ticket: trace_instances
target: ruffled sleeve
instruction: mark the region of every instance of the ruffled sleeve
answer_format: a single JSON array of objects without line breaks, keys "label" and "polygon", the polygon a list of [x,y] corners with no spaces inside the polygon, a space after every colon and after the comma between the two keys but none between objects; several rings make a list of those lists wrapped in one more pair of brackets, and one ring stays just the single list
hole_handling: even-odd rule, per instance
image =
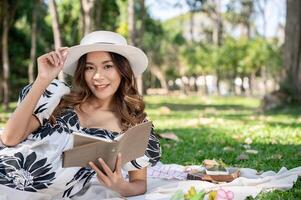
[{"label": "ruffled sleeve", "polygon": [[[36,116],[39,121],[42,126],[46,120],[47,121],[59,103],[63,95],[70,93],[70,89],[68,85],[60,80],[54,79],[46,89],[43,94],[40,98],[36,106],[33,114]],[[29,84],[22,89],[19,95],[18,106],[23,100],[30,90],[33,84]]]},{"label": "ruffled sleeve", "polygon": [[[132,171],[140,169],[144,167],[150,166],[154,166],[160,160],[161,154],[161,149],[160,145],[159,140],[156,135],[154,130],[154,126],[152,126],[151,132],[147,148],[145,152],[144,156],[138,158],[129,162],[124,165],[123,165],[122,169],[126,171]],[[143,122],[149,121],[146,119]]]}]

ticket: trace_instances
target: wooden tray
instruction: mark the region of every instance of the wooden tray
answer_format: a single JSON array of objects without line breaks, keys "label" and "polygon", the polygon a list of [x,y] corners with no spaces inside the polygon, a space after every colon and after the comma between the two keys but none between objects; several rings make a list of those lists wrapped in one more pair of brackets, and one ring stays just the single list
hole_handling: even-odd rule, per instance
[{"label": "wooden tray", "polygon": [[189,180],[199,180],[213,182],[230,182],[239,177],[240,176],[240,172],[238,168],[228,168],[229,172],[229,175],[210,175],[206,174],[205,170],[200,172],[192,173],[188,173],[187,178]]}]

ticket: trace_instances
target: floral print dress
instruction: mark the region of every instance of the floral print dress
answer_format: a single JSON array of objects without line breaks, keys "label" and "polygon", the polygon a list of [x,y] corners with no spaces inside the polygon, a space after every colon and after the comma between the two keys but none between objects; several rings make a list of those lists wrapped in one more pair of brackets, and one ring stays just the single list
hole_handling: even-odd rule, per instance
[{"label": "floral print dress", "polygon": [[[54,109],[59,103],[62,96],[70,92],[70,88],[65,83],[55,79],[47,88],[41,97],[35,109],[34,114],[40,122],[41,126],[37,130],[32,133],[23,141],[15,147],[6,147],[2,145],[0,148],[0,185],[16,189],[19,191],[23,191],[47,194],[58,198],[71,197],[77,194],[89,181],[95,173],[91,168],[82,168],[78,167],[66,168],[62,168],[62,159],[61,155],[63,151],[72,148],[73,132],[79,132],[113,140],[119,133],[103,129],[95,128],[86,128],[80,126],[79,119],[76,113],[73,109],[66,109],[60,116],[56,118],[56,122],[52,125],[48,120]],[[158,162],[161,155],[159,142],[152,129],[151,135],[149,139],[149,143],[144,156],[125,164],[122,168],[126,171],[136,170],[146,166],[153,166]],[[29,91],[32,85],[29,85],[23,88],[19,96],[19,102],[21,102]]]}]

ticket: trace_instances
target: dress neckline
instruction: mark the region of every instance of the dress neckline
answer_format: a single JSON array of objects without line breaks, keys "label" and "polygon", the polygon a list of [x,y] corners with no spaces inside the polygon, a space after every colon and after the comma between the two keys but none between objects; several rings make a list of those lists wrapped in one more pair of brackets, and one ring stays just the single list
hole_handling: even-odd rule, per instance
[{"label": "dress neckline", "polygon": [[99,127],[100,128],[96,127],[85,127],[81,126],[81,125],[78,114],[77,113],[74,109],[67,109],[69,110],[73,113],[76,118],[76,119],[78,122],[79,128],[82,130],[100,130],[109,132],[116,136],[122,133],[123,132],[119,132],[103,128]]}]

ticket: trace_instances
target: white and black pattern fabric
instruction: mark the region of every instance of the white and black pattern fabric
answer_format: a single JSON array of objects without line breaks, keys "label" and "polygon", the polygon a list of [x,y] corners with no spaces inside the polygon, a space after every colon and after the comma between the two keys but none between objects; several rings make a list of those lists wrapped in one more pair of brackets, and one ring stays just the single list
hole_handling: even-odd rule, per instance
[{"label": "white and black pattern fabric", "polygon": [[27,156],[25,158],[22,153],[18,152],[13,155],[14,156],[9,156],[1,155],[0,160],[0,184],[4,184],[7,186],[20,190],[35,192],[38,190],[47,188],[51,185],[56,173],[50,170],[52,169],[51,163],[47,163],[47,157],[38,160],[35,152],[33,152]]},{"label": "white and black pattern fabric", "polygon": [[[54,110],[59,103],[61,99],[62,96],[69,93],[70,91],[70,87],[69,89],[68,85],[63,82],[56,79],[50,83],[50,84],[44,92],[37,105],[35,109],[34,114],[38,119],[39,120],[41,125],[43,125],[51,115]],[[23,100],[29,91],[32,85],[33,84],[28,84],[30,85],[25,86],[20,93],[19,96],[18,104]]]},{"label": "white and black pattern fabric", "polygon": [[[73,168],[62,168],[62,162],[61,155],[63,151],[72,148],[73,132],[78,132],[108,139],[114,140],[120,133],[98,128],[88,128],[80,126],[79,118],[74,110],[70,108],[64,110],[61,115],[56,117],[56,121],[54,124],[49,122],[49,118],[57,105],[58,105],[62,96],[70,92],[69,86],[58,80],[54,80],[47,88],[41,97],[35,109],[34,114],[42,124],[37,130],[33,132],[23,141],[15,147],[6,147],[2,145],[0,148],[0,188],[4,186],[15,189],[19,191],[49,195],[58,199],[65,198],[69,198],[75,195],[84,188],[95,174],[93,170],[89,168],[71,167]],[[147,149],[144,156],[127,163],[122,167],[124,171],[130,171],[140,169],[143,167],[155,165],[159,160],[161,155],[161,151],[159,141],[155,135],[153,128],[152,130]],[[23,88],[19,96],[19,104],[23,100],[30,90],[32,85],[29,85]]]}]

